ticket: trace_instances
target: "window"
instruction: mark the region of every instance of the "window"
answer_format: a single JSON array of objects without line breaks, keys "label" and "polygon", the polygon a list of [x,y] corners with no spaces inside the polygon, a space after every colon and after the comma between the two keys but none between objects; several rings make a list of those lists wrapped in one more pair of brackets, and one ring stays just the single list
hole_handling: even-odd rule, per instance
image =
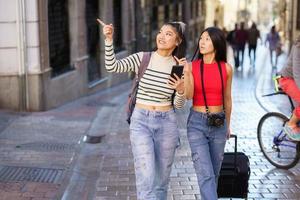
[{"label": "window", "polygon": [[50,66],[52,69],[52,76],[56,76],[63,73],[71,70],[72,68],[70,64],[70,51],[69,28],[68,5],[68,0],[48,0],[48,22],[49,48]]},{"label": "window", "polygon": [[122,50],[123,49],[122,34],[122,1],[120,0],[114,0],[113,3],[113,9],[114,25],[114,39],[115,51],[117,52]]},{"label": "window", "polygon": [[158,30],[159,23],[158,22],[158,5],[157,7],[156,5],[152,7],[152,14],[150,19],[149,28],[150,26],[149,33],[150,36],[149,41],[150,42],[149,45],[150,49],[154,49],[156,46],[156,37]]},{"label": "window", "polygon": [[300,30],[300,0],[298,0],[297,3],[297,14],[296,29],[299,30]]},{"label": "window", "polygon": [[164,25],[165,19],[165,12],[163,4],[162,6],[161,4],[158,8],[158,28],[162,27],[163,23]]},{"label": "window", "polygon": [[85,15],[87,29],[87,52],[89,56],[88,63],[88,78],[89,82],[91,82],[101,78],[100,64],[99,41],[99,27],[95,19],[98,18],[99,8],[98,0],[86,0],[86,4]]},{"label": "window", "polygon": [[195,4],[195,10],[196,14],[195,12],[195,17],[199,17],[200,15],[199,11],[200,13],[199,6],[199,1],[196,1]]},{"label": "window", "polygon": [[169,5],[169,17],[170,21],[174,21],[175,15],[174,11],[175,13],[174,8],[174,4],[170,4],[172,5]]},{"label": "window", "polygon": [[191,18],[194,19],[200,16],[200,8],[199,10],[200,6],[200,1],[198,0],[195,0],[191,1]]},{"label": "window", "polygon": [[191,14],[191,18],[194,19],[196,14],[195,8],[196,10],[195,1],[191,1],[191,5],[190,7],[191,11],[190,9]]},{"label": "window", "polygon": [[158,28],[158,8],[159,7],[155,6],[152,8],[152,14],[151,18],[152,30],[157,30]]},{"label": "window", "polygon": [[169,6],[167,5],[164,6],[164,11],[165,17],[164,17],[166,22],[168,22],[170,19],[170,15]]},{"label": "window", "polygon": [[182,10],[183,8],[182,3],[179,3],[175,5],[175,20],[178,21],[182,21]]}]

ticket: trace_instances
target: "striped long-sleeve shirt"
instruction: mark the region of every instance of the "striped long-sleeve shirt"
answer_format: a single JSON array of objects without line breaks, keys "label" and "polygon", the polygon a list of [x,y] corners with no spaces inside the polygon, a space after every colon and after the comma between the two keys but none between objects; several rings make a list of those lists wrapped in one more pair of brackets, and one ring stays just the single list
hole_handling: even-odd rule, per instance
[{"label": "striped long-sleeve shirt", "polygon": [[[166,106],[172,104],[172,95],[174,91],[167,83],[169,79],[172,67],[172,66],[176,64],[174,58],[171,56],[165,57],[161,56],[155,52],[152,52],[149,64],[144,74],[139,83],[136,102],[146,105],[159,106]],[[132,71],[137,73],[139,69],[143,55],[143,52],[136,53],[129,56],[125,58],[118,60],[116,59],[112,42],[105,41],[105,66],[108,72],[128,72]],[[178,109],[183,107],[185,103],[185,99],[184,95],[180,95],[176,91],[174,101],[174,106]]]}]

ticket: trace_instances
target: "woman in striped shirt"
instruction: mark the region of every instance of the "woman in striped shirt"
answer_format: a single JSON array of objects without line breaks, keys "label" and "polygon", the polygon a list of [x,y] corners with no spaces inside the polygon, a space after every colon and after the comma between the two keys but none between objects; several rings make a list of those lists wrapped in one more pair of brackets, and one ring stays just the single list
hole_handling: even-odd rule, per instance
[{"label": "woman in striped shirt", "polygon": [[[135,108],[131,118],[130,131],[130,137],[134,159],[136,179],[137,199],[150,200],[166,200],[170,173],[174,158],[175,151],[179,138],[179,134],[176,117],[173,107],[178,108],[183,107],[185,101],[184,92],[183,80],[176,76],[176,79],[171,78],[170,75],[173,65],[179,64],[182,65],[186,64],[185,53],[186,46],[184,34],[185,24],[181,22],[171,22],[163,25],[157,35],[156,40],[157,50],[151,53],[149,64],[139,84],[138,89]],[[136,53],[120,60],[116,59],[113,46],[113,25],[107,25],[100,21],[103,26],[103,33],[105,37],[105,65],[108,72],[115,72],[119,73],[132,71],[137,73],[139,69],[143,55],[143,52]],[[172,97],[175,91],[174,101]]]}]

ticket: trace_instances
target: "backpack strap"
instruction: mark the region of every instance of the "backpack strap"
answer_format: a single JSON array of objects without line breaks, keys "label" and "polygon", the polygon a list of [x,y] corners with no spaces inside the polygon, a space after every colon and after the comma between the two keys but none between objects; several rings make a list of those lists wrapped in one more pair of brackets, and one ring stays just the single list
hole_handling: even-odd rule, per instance
[{"label": "backpack strap", "polygon": [[150,61],[151,55],[152,52],[143,52],[143,55],[141,63],[136,77],[136,81],[140,81],[144,73],[145,72]]}]

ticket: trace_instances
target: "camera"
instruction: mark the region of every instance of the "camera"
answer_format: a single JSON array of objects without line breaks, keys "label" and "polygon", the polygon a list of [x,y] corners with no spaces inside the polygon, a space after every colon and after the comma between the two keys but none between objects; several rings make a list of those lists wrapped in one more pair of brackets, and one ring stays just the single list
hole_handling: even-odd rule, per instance
[{"label": "camera", "polygon": [[225,119],[225,115],[223,114],[208,114],[207,117],[207,122],[208,126],[219,127],[223,126],[224,124]]}]

